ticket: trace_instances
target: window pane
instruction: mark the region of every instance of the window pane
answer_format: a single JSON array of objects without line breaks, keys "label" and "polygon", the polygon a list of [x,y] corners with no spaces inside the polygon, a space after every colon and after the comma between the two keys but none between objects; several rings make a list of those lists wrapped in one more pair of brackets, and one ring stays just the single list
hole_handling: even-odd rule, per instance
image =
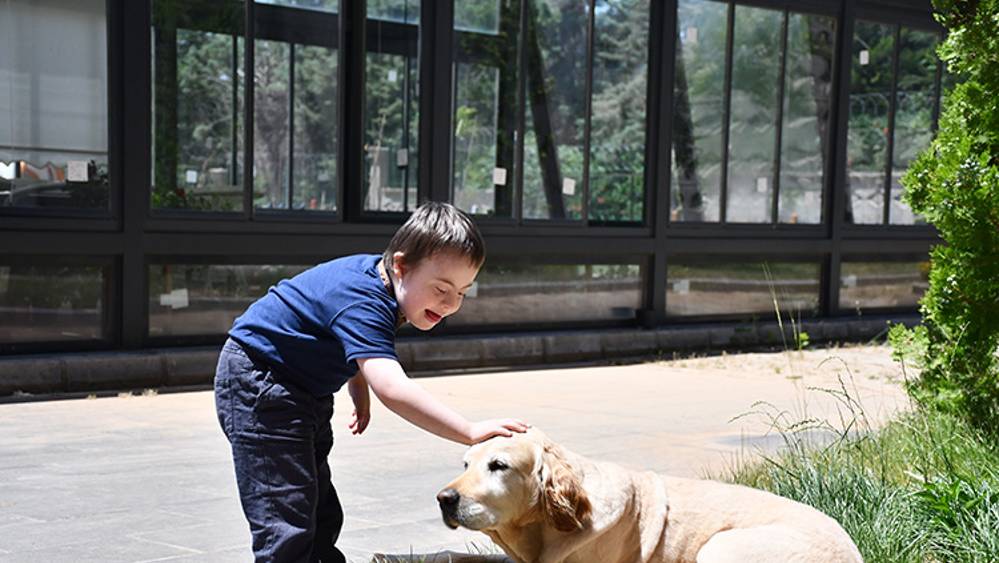
[{"label": "window pane", "polygon": [[881,224],[883,219],[888,122],[893,63],[894,35],[892,26],[857,20],[855,26],[851,67],[851,81],[850,85],[846,187],[849,194],[846,221],[858,224]]},{"label": "window pane", "polygon": [[416,192],[418,173],[417,165],[418,113],[417,85],[418,81],[417,58],[398,54],[369,51],[366,58],[365,137],[364,163],[367,180],[363,202],[365,211],[398,212],[415,210],[417,204]]},{"label": "window pane", "polygon": [[269,288],[280,280],[292,277],[309,267],[302,265],[219,265],[164,264],[149,266],[149,336],[208,335],[222,335],[229,330],[235,317],[240,316],[251,303],[265,294]]},{"label": "window pane", "polygon": [[920,217],[915,216],[907,204],[900,200],[904,190],[899,181],[910,164],[931,142],[934,128],[933,115],[937,61],[935,51],[939,37],[935,33],[913,30],[903,27],[900,32],[898,81],[896,91],[890,219],[891,224],[912,224],[926,222]]},{"label": "window pane", "polygon": [[454,26],[456,30],[471,31],[495,34],[499,32],[500,6],[500,0],[459,0],[454,3]]},{"label": "window pane", "polygon": [[822,187],[828,151],[833,63],[836,32],[836,20],[830,17],[789,13],[782,124],[782,144],[779,201],[779,220],[783,223],[820,223],[822,219]]},{"label": "window pane", "polygon": [[649,0],[598,0],[595,5],[595,21],[590,168],[589,172],[590,192],[589,220],[601,221],[642,221],[644,206],[644,168],[649,12]]},{"label": "window pane", "polygon": [[673,316],[746,314],[755,317],[775,319],[777,308],[784,315],[817,315],[819,305],[820,265],[812,263],[772,262],[756,261],[724,262],[719,258],[717,263],[681,260],[670,264],[667,273],[667,315]]},{"label": "window pane", "polygon": [[63,208],[108,210],[109,201],[108,159],[107,57],[106,6],[104,0],[11,0],[0,5],[0,207]]},{"label": "window pane", "polygon": [[460,326],[490,324],[525,324],[529,323],[634,319],[636,309],[642,308],[642,267],[637,264],[558,264],[536,265],[518,264],[490,259],[479,274],[473,295],[467,295],[459,312],[448,320],[448,326]]},{"label": "window pane", "polygon": [[774,173],[774,153],[776,142],[776,121],[780,59],[780,33],[783,17],[779,11],[741,6],[736,6],[733,45],[732,73],[726,218],[727,222],[763,223],[771,221]]},{"label": "window pane", "polygon": [[256,0],[256,3],[260,4],[262,3],[312,9],[321,11],[338,12],[339,0]]},{"label": "window pane", "polygon": [[106,337],[103,327],[105,270],[102,266],[66,266],[42,264],[8,264],[0,264],[0,319],[0,344],[32,342],[94,340]]},{"label": "window pane", "polygon": [[928,287],[929,261],[891,262],[857,262],[842,262],[841,267],[839,309],[854,310],[860,313],[863,309],[880,308],[915,307]]},{"label": "window pane", "polygon": [[523,217],[538,219],[578,219],[582,217],[583,169],[586,67],[587,63],[586,34],[583,30],[588,29],[588,0],[537,0],[529,2],[528,22],[524,47],[527,51],[526,86],[526,110],[524,144]]},{"label": "window pane", "polygon": [[153,172],[151,202],[153,209],[180,209],[226,211],[241,211],[243,207],[242,182],[242,107],[243,43],[242,39],[243,5],[239,2],[193,2],[182,5],[162,0],[153,0],[152,11]]},{"label": "window pane", "polygon": [[674,94],[671,221],[718,221],[720,217],[720,196],[722,139],[724,108],[725,54],[727,36],[727,4],[702,0],[680,0],[678,6],[678,34],[676,42],[676,70]]},{"label": "window pane", "polygon": [[288,166],[289,162],[290,100],[290,48],[288,43],[256,39],[254,57],[254,142],[253,199],[255,208],[270,209],[287,209],[289,200],[289,179]]},{"label": "window pane", "polygon": [[319,46],[295,45],[294,149],[292,162],[294,182],[293,207],[297,209],[328,211],[336,211],[337,161],[337,68],[337,50]]},{"label": "window pane", "polygon": [[369,18],[373,18],[397,21],[397,22],[406,23],[418,24],[420,17],[420,0],[367,0],[367,14]]},{"label": "window pane", "polygon": [[[518,108],[517,99],[518,70],[519,2],[501,2],[496,34],[456,31],[453,58],[455,82],[452,191],[455,205],[472,214],[509,218],[513,216],[515,171],[514,164]],[[472,9],[473,5],[462,2],[462,11]],[[484,9],[485,3],[475,3],[476,9]],[[460,22],[456,5],[456,27]]]}]

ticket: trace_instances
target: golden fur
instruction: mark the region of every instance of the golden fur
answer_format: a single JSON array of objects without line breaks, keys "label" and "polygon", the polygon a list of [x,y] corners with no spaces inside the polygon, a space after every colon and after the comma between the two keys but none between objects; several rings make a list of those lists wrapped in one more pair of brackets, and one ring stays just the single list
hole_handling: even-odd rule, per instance
[{"label": "golden fur", "polygon": [[711,481],[675,478],[647,472],[633,472],[613,464],[595,462],[562,449],[537,429],[509,438],[495,438],[470,448],[465,456],[466,470],[438,494],[444,520],[452,529],[460,526],[484,532],[517,563],[530,563],[803,562],[844,563],[863,562],[858,549],[837,522],[814,508],[759,490]]}]

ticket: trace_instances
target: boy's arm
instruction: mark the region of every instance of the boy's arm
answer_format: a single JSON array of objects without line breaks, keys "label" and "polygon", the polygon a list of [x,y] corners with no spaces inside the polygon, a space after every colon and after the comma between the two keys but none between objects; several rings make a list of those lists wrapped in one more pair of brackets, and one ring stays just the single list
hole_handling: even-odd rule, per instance
[{"label": "boy's arm", "polygon": [[529,426],[519,420],[507,419],[489,420],[472,423],[442,403],[422,387],[407,377],[402,367],[396,360],[388,358],[363,358],[357,360],[360,371],[375,395],[391,410],[408,421],[427,431],[452,441],[468,445],[496,436],[511,436],[513,431],[524,432]]},{"label": "boy's arm", "polygon": [[348,427],[356,435],[363,433],[370,421],[370,401],[368,389],[368,384],[361,373],[357,373],[348,380],[348,390],[354,406],[354,410],[351,421]]}]

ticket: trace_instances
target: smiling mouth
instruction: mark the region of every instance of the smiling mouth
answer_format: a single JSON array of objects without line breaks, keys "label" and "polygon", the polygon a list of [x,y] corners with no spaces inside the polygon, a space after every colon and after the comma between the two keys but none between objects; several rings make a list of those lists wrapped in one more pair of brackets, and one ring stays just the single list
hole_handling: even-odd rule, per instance
[{"label": "smiling mouth", "polygon": [[435,323],[439,322],[443,317],[428,309],[425,312],[426,317],[432,322]]}]

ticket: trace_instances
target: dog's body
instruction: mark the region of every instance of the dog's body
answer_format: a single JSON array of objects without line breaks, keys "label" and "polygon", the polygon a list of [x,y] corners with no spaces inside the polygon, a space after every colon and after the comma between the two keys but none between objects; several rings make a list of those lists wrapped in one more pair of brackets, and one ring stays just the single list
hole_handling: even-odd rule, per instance
[{"label": "dog's body", "polygon": [[634,472],[610,463],[595,462],[559,448],[534,428],[525,435],[491,440],[470,449],[466,456],[467,470],[438,495],[446,524],[483,531],[513,559],[522,563],[542,563],[791,562],[853,563],[863,561],[851,539],[835,520],[808,506],[763,491],[710,481],[676,478],[648,472]]}]

